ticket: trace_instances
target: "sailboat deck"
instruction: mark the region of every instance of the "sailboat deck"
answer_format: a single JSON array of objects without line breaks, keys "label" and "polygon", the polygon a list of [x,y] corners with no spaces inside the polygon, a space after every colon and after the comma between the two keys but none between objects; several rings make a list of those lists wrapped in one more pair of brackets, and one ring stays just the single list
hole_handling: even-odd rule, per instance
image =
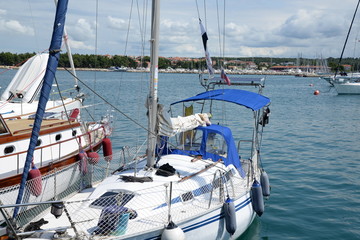
[{"label": "sailboat deck", "polygon": [[[121,176],[135,176],[130,170],[107,179],[99,185],[93,187],[85,190],[67,200],[65,205],[72,217],[72,221],[76,223],[78,229],[87,234],[92,234],[98,227],[102,214],[103,209],[99,206],[93,205],[96,200],[106,192],[110,191],[130,193],[131,192],[136,195],[124,206],[137,212],[137,217],[133,219],[127,219],[126,228],[124,233],[126,238],[143,233],[157,231],[161,232],[163,228],[167,223],[169,210],[168,199],[170,195],[172,203],[170,208],[172,220],[177,223],[186,222],[192,219],[196,216],[200,217],[209,212],[214,211],[218,211],[217,216],[222,208],[224,198],[228,194],[238,201],[244,202],[247,197],[249,188],[246,178],[242,178],[238,176],[234,176],[222,183],[224,187],[220,186],[205,188],[221,177],[216,172],[221,169],[231,173],[231,169],[225,169],[223,164],[219,164],[213,167],[206,169],[205,167],[212,163],[210,160],[202,160],[191,162],[192,157],[179,155],[168,155],[158,162],[162,165],[168,163],[172,165],[179,173],[169,177],[156,175],[154,170],[152,173],[142,169],[143,163],[139,163],[139,170],[136,175],[139,177],[151,176],[153,182],[126,182],[118,178]],[[50,223],[45,227],[50,228],[56,228],[58,222],[70,226],[70,222],[64,213],[58,220],[49,214],[44,218]],[[106,199],[106,196],[102,201],[108,205],[111,198]],[[172,182],[172,193],[170,194],[170,182]],[[100,234],[95,237],[101,239],[102,235]],[[72,234],[72,230],[69,228],[68,233]],[[194,196],[190,197],[190,191]],[[183,180],[187,176],[192,176]]]},{"label": "sailboat deck", "polygon": [[[7,120],[6,123],[12,135],[17,135],[31,132],[34,123],[34,119],[17,119],[13,120]],[[45,119],[42,121],[41,130],[46,130],[51,129],[55,127],[66,126],[70,125],[68,121],[60,119]]]}]

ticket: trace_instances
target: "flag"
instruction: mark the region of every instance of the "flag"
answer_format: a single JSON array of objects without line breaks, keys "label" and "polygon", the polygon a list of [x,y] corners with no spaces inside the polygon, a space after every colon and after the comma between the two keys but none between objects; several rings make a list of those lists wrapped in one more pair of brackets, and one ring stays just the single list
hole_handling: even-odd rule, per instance
[{"label": "flag", "polygon": [[230,80],[227,76],[223,68],[221,70],[221,79],[225,81],[227,84],[228,85],[230,86],[231,84]]},{"label": "flag", "polygon": [[209,54],[207,47],[207,41],[208,39],[207,34],[202,24],[201,19],[199,19],[200,28],[201,32],[202,38],[205,54],[206,61],[208,70],[210,75],[213,76],[214,72],[213,68],[212,67],[212,61]]}]

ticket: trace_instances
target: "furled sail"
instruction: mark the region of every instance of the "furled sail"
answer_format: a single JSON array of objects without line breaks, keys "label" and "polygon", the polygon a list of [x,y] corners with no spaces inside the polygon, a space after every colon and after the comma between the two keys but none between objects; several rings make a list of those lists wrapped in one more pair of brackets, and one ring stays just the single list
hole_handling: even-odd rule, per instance
[{"label": "furled sail", "polygon": [[204,113],[198,113],[183,117],[179,116],[175,118],[170,117],[170,116],[164,108],[160,103],[158,106],[158,117],[157,115],[158,123],[158,134],[161,135],[170,137],[182,132],[187,132],[185,131],[191,130],[199,126],[204,126],[211,125],[209,118],[212,114]]}]

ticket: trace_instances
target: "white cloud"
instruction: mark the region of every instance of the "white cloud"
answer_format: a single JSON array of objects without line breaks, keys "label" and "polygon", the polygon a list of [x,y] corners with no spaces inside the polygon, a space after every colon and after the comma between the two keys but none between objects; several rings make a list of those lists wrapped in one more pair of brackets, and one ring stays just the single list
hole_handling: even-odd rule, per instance
[{"label": "white cloud", "polygon": [[184,21],[173,21],[169,19],[165,19],[161,20],[161,26],[164,30],[165,29],[178,32],[186,32],[189,28],[189,23]]},{"label": "white cloud", "polygon": [[124,30],[126,30],[128,27],[128,22],[123,19],[119,18],[115,18],[115,17],[108,16],[107,18],[108,26],[113,29]]},{"label": "white cloud", "polygon": [[71,25],[67,25],[67,27],[69,31],[69,35],[76,41],[87,41],[95,38],[95,28],[93,24],[89,23],[86,19],[82,18],[80,18],[73,26]]},{"label": "white cloud", "polygon": [[70,40],[69,43],[72,49],[85,50],[89,50],[93,51],[94,50],[94,46],[90,45],[87,45],[85,42],[73,40]]},{"label": "white cloud", "polygon": [[34,31],[33,28],[29,27],[26,26],[20,23],[19,21],[10,19],[6,19],[7,15],[7,10],[1,9],[0,10],[0,18],[1,16],[0,23],[0,31],[4,31],[9,32],[22,34],[32,36],[34,35]]},{"label": "white cloud", "polygon": [[226,24],[225,28],[225,32],[227,37],[233,37],[238,40],[243,39],[244,39],[244,35],[245,36],[249,34],[250,34],[250,28],[246,25],[241,25],[241,26],[236,24],[236,23],[231,22],[227,24]]},{"label": "white cloud", "polygon": [[22,34],[27,35],[33,36],[34,35],[34,31],[33,28],[22,25],[19,21],[13,20],[0,20],[0,31],[2,31],[13,32]]},{"label": "white cloud", "polygon": [[[226,4],[226,13],[222,12],[222,5],[218,15],[216,1],[206,1],[206,15],[204,11],[205,5],[200,1],[198,10],[193,0],[185,0],[181,1],[169,0],[161,3],[160,35],[160,56],[179,56],[202,57],[203,53],[198,20],[198,16],[202,18],[204,25],[206,25],[209,38],[208,44],[211,56],[218,56],[223,45],[219,44],[219,39],[223,41],[223,36],[219,36],[218,16],[220,21],[220,33],[225,26],[225,56],[251,56],[296,57],[300,51],[304,57],[311,57],[316,53],[323,53],[324,57],[338,57],[348,29],[356,4],[351,0],[320,0],[316,1],[304,0],[298,0],[286,1],[282,0],[264,1],[229,0]],[[143,5],[131,5],[131,1],[125,1],[119,5],[115,0],[109,0],[99,3],[99,7],[94,3],[82,0],[69,2],[66,24],[73,48],[80,50],[73,53],[92,53],[95,45],[95,36],[97,41],[97,50],[99,54],[111,53],[121,54],[126,46],[126,52],[130,55],[141,55],[141,38],[145,41],[146,55],[148,55],[150,32],[150,1]],[[11,4],[5,4],[0,7],[0,19],[1,43],[2,49],[16,52],[25,49],[35,49],[32,45],[37,41],[29,41],[28,36],[36,34],[36,39],[40,41],[40,46],[47,46],[54,15],[54,3],[43,0],[31,2],[31,10],[27,4],[21,4],[19,0],[13,0]],[[144,24],[146,18],[146,37],[140,33],[139,21]],[[132,10],[131,31],[127,37],[128,19],[129,15]],[[17,34],[16,39],[23,44],[15,47],[13,34]],[[226,14],[226,22],[224,27],[222,19]],[[355,37],[351,36],[348,43],[352,42]],[[353,32],[360,28],[354,25]],[[98,28],[96,37],[96,20]],[[355,54],[346,54],[351,57]],[[357,19],[354,24],[360,21]]]},{"label": "white cloud", "polygon": [[325,12],[317,10],[314,11],[310,10],[300,9],[297,13],[288,18],[279,28],[276,33],[280,35],[291,38],[305,39],[312,38],[335,37],[343,33],[344,25],[344,21],[330,16]]},{"label": "white cloud", "polygon": [[173,56],[188,56],[201,55],[202,51],[201,51],[202,49],[196,47],[192,44],[183,44],[176,46],[171,50],[176,54],[174,55],[173,53]]}]

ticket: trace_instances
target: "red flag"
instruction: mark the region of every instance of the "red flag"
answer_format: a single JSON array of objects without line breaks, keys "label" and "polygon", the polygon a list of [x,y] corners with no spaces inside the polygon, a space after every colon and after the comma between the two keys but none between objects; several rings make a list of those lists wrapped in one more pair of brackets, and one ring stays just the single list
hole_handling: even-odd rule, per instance
[{"label": "red flag", "polygon": [[225,81],[227,84],[228,85],[230,86],[231,84],[230,80],[227,76],[223,68],[221,70],[221,79]]}]

